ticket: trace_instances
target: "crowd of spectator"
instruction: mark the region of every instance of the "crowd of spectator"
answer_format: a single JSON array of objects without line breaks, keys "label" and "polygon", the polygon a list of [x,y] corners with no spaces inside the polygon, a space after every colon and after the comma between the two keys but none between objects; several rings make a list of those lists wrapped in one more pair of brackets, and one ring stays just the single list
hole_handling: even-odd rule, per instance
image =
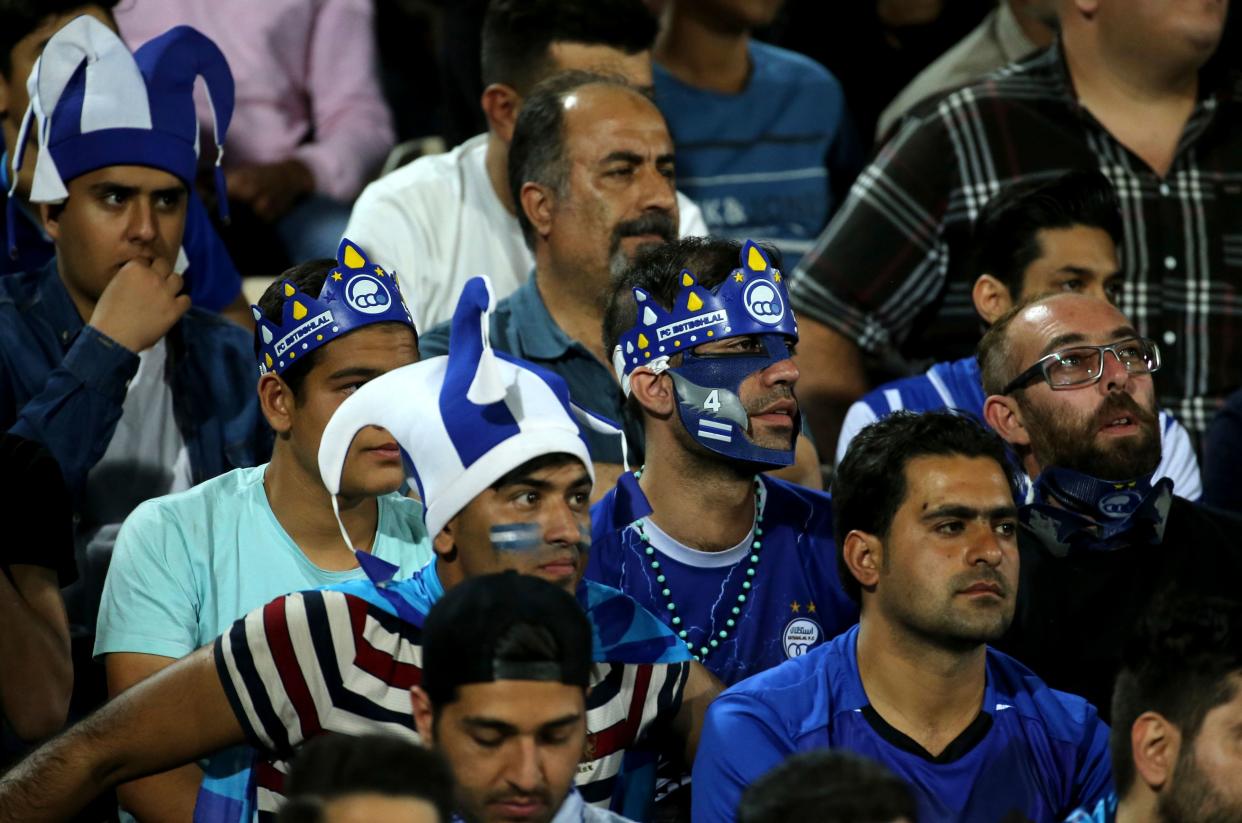
[{"label": "crowd of spectator", "polygon": [[530,821],[1165,823],[1242,820],[1242,363],[1242,82],[1228,0],[261,0],[0,0],[0,108],[5,252],[0,267],[0,578],[0,821]]}]

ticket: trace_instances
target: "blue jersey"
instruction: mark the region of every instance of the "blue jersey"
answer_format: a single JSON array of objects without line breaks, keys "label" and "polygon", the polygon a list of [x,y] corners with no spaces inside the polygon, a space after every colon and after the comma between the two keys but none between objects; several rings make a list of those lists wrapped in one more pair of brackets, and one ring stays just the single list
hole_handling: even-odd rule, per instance
[{"label": "blue jersey", "polygon": [[[651,509],[630,474],[592,508],[592,546],[586,577],[623,590],[676,631],[686,630],[685,643],[727,685],[805,653],[858,622],[858,607],[843,590],[838,577],[829,496],[763,475],[758,493],[763,535],[750,534],[738,546],[719,552],[699,552],[676,543],[645,516]],[[640,523],[654,551],[650,556],[638,531]],[[667,578],[663,585],[656,582],[660,572]],[[651,567],[652,559],[661,563],[658,571]],[[757,551],[752,548],[756,539],[762,544]],[[682,622],[673,625],[674,613]],[[671,596],[661,594],[666,586]]]},{"label": "blue jersey", "polygon": [[1118,800],[1115,794],[1110,793],[1092,807],[1086,807],[1076,810],[1066,818],[1065,823],[1115,823],[1116,819]]},{"label": "blue jersey", "polygon": [[[983,424],[983,408],[986,396],[983,390],[979,365],[974,356],[960,360],[937,363],[924,373],[887,383],[865,395],[851,406],[843,423],[836,449],[836,462],[841,461],[850,443],[862,428],[895,411],[923,412],[949,408],[966,412]],[[1202,495],[1202,485],[1196,453],[1187,431],[1171,414],[1161,410],[1159,416],[1162,456],[1152,481],[1170,477],[1177,495],[1195,501]]]},{"label": "blue jersey", "polygon": [[1008,819],[1054,823],[1078,807],[1094,803],[1112,789],[1107,726],[1098,718],[1095,708],[1081,698],[1052,690],[1025,667],[1000,652],[987,650],[985,699],[978,719],[938,757],[931,757],[909,738],[892,728],[870,707],[857,667],[857,627],[822,647],[728,689],[709,707],[693,771],[693,823],[721,823],[732,820],[741,794],[749,784],[794,753],[827,747],[844,749],[881,762],[910,785],[916,796],[920,820],[995,822]]},{"label": "blue jersey", "polygon": [[834,209],[833,191],[843,194],[863,164],[864,154],[849,118],[842,86],[823,66],[802,55],[752,39],[748,47],[752,70],[745,89],[734,95],[688,86],[657,63],[653,67],[655,98],[677,149],[678,187],[701,206],[705,222],[713,235],[773,241],[783,254],[783,269],[792,272],[803,254],[809,251]]}]

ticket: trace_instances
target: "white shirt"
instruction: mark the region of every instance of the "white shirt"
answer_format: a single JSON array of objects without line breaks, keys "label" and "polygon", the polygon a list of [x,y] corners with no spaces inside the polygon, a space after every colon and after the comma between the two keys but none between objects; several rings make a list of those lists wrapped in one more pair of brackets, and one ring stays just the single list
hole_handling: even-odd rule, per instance
[{"label": "white shirt", "polygon": [[[517,218],[506,210],[493,189],[485,165],[488,134],[479,134],[445,154],[423,156],[368,185],[355,203],[344,235],[361,247],[371,260],[396,274],[405,299],[421,332],[449,319],[467,279],[484,273],[490,277],[497,301],[509,295],[527,280],[535,262],[525,243]],[[681,237],[709,234],[698,206],[678,192]]]}]

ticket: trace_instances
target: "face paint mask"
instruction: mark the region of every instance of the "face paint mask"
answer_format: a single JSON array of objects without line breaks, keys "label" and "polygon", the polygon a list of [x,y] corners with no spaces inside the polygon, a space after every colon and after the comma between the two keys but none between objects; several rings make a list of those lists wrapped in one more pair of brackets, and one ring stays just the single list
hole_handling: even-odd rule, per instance
[{"label": "face paint mask", "polygon": [[[781,273],[774,269],[760,247],[749,240],[741,251],[741,264],[712,291],[698,285],[692,272],[681,272],[682,289],[667,311],[642,288],[633,289],[637,307],[637,325],[621,336],[612,358],[625,393],[629,393],[629,375],[642,366],[657,374],[668,371],[677,393],[679,420],[694,440],[714,453],[765,468],[788,466],[794,462],[794,444],[800,428],[800,413],[791,414],[792,426],[788,443],[778,448],[760,446],[751,439],[750,416],[739,394],[744,379],[789,358],[789,343],[797,341],[797,329]],[[701,355],[694,350],[702,344],[743,336],[758,338],[764,352],[741,355]],[[669,366],[669,358],[680,352],[683,361],[678,367]]]}]

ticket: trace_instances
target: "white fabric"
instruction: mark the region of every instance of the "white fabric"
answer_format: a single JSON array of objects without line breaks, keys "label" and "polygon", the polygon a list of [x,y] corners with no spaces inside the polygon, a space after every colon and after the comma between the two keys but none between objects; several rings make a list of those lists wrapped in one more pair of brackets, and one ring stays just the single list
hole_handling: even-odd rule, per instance
[{"label": "white fabric", "polygon": [[[388,271],[395,271],[407,303],[419,306],[420,328],[429,329],[451,317],[458,295],[469,277],[488,275],[498,301],[508,296],[527,280],[535,262],[523,239],[517,218],[506,210],[493,189],[485,165],[488,134],[480,134],[444,154],[421,157],[368,185],[355,203],[344,235],[366,249],[370,258]],[[698,206],[679,192],[680,236],[708,235],[708,230]]]}]

